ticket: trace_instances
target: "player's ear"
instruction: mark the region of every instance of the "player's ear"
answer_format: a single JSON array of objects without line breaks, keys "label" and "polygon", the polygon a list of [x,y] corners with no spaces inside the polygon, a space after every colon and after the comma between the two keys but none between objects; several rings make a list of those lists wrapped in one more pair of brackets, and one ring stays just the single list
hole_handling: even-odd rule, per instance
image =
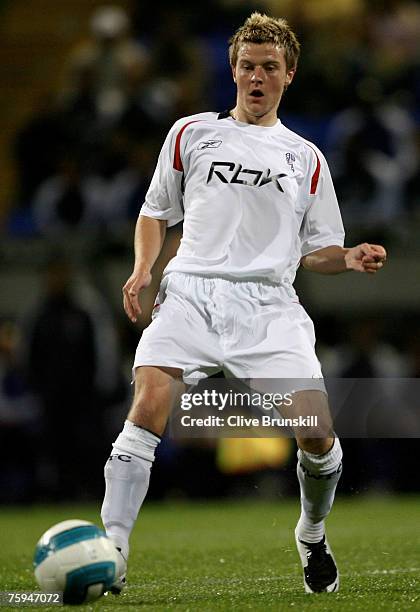
[{"label": "player's ear", "polygon": [[231,66],[233,80],[235,84],[237,83],[236,76],[236,68],[232,63]]},{"label": "player's ear", "polygon": [[288,70],[286,74],[285,84],[285,88],[287,88],[291,83],[293,79],[296,72],[296,68],[295,68]]}]

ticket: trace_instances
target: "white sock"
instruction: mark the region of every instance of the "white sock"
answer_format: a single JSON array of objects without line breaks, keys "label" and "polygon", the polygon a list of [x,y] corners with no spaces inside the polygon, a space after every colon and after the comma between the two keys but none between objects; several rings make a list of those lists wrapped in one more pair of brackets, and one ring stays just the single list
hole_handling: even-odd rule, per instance
[{"label": "white sock", "polygon": [[297,454],[298,458],[297,473],[300,485],[301,499],[301,514],[297,526],[297,533],[300,540],[311,543],[320,542],[325,532],[324,519],[328,516],[334,500],[335,492],[342,470],[342,451],[339,439],[335,438],[332,448],[326,453],[322,455],[313,454],[299,449]]},{"label": "white sock", "polygon": [[154,452],[160,440],[158,436],[126,420],[122,431],[113,445],[113,450],[105,466],[105,476],[106,488],[101,513],[102,520],[107,534],[121,550],[122,555],[127,559],[129,551],[129,537],[148,489],[151,469],[154,458]]}]

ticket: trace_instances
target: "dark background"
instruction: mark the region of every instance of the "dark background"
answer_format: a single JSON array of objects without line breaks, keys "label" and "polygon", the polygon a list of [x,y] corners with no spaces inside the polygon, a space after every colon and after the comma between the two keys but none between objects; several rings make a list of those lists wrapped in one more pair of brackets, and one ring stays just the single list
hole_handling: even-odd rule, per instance
[{"label": "dark background", "polygon": [[[351,377],[420,377],[420,296],[419,65],[420,7],[417,2],[344,0],[245,3],[241,1],[193,3],[156,2],[153,7],[133,1],[116,2],[104,12],[100,2],[83,0],[3,0],[0,4],[0,56],[1,70],[0,161],[3,173],[0,190],[0,503],[100,498],[102,494],[102,466],[129,407],[131,364],[138,338],[147,322],[161,271],[180,230],[175,228],[156,267],[154,284],[145,299],[147,312],[139,327],[132,326],[123,315],[120,288],[132,269],[132,232],[166,132],[174,120],[184,115],[233,107],[235,94],[227,58],[227,39],[252,11],[258,9],[287,18],[301,41],[302,52],[297,75],[281,104],[280,118],[290,128],[317,144],[327,157],[335,183],[350,245],[366,240],[386,245],[390,261],[378,277],[368,278],[355,274],[327,278],[299,271],[297,287],[303,303],[316,323],[318,352],[325,375]],[[182,443],[164,440],[153,472],[152,497],[239,495],[281,496],[296,492],[294,444],[287,440],[262,450],[245,441],[240,449],[225,443]],[[345,462],[341,492],[419,491],[418,440],[344,440]]]}]

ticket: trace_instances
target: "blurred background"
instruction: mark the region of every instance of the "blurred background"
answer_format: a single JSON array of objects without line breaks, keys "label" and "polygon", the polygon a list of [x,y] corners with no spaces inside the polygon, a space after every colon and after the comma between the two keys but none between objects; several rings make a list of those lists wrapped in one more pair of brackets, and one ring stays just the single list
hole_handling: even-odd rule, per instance
[{"label": "blurred background", "polygon": [[[325,375],[351,377],[420,377],[420,207],[419,68],[420,4],[409,0],[278,0],[250,3],[239,0],[209,0],[205,3],[157,1],[152,6],[133,0],[121,0],[109,5],[93,0],[0,0],[0,168],[0,459],[0,503],[102,499],[102,467],[129,407],[131,364],[140,333],[147,324],[163,265],[173,255],[181,228],[174,228],[169,235],[146,299],[146,313],[138,327],[127,322],[121,303],[121,287],[132,270],[132,232],[166,132],[178,117],[203,111],[232,108],[236,99],[227,57],[227,39],[254,9],[287,18],[301,41],[302,53],[296,79],[281,104],[280,116],[284,124],[320,146],[328,159],[341,206],[349,245],[365,240],[385,244],[390,256],[386,269],[374,279],[355,274],[327,278],[300,271],[296,285],[302,302],[316,323],[317,349]],[[160,446],[150,493],[156,499],[244,495],[276,498],[296,493],[294,441],[286,440],[231,440],[183,443],[167,439]],[[413,467],[419,454],[418,440],[343,440],[346,461],[341,487],[341,493],[420,491],[420,477]]]}]

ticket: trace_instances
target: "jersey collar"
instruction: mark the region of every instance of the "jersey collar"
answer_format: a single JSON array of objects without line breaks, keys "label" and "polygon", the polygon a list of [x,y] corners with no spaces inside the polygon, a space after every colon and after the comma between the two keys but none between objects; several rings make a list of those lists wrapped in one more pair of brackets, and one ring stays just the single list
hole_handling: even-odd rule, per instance
[{"label": "jersey collar", "polygon": [[274,129],[280,127],[282,124],[281,120],[278,118],[277,122],[275,125],[271,126],[258,126],[239,121],[238,121],[234,118],[232,116],[229,109],[227,109],[219,113],[217,118],[218,120],[225,119],[230,119],[239,125],[245,126],[249,126],[252,128],[262,129],[267,130]]}]

